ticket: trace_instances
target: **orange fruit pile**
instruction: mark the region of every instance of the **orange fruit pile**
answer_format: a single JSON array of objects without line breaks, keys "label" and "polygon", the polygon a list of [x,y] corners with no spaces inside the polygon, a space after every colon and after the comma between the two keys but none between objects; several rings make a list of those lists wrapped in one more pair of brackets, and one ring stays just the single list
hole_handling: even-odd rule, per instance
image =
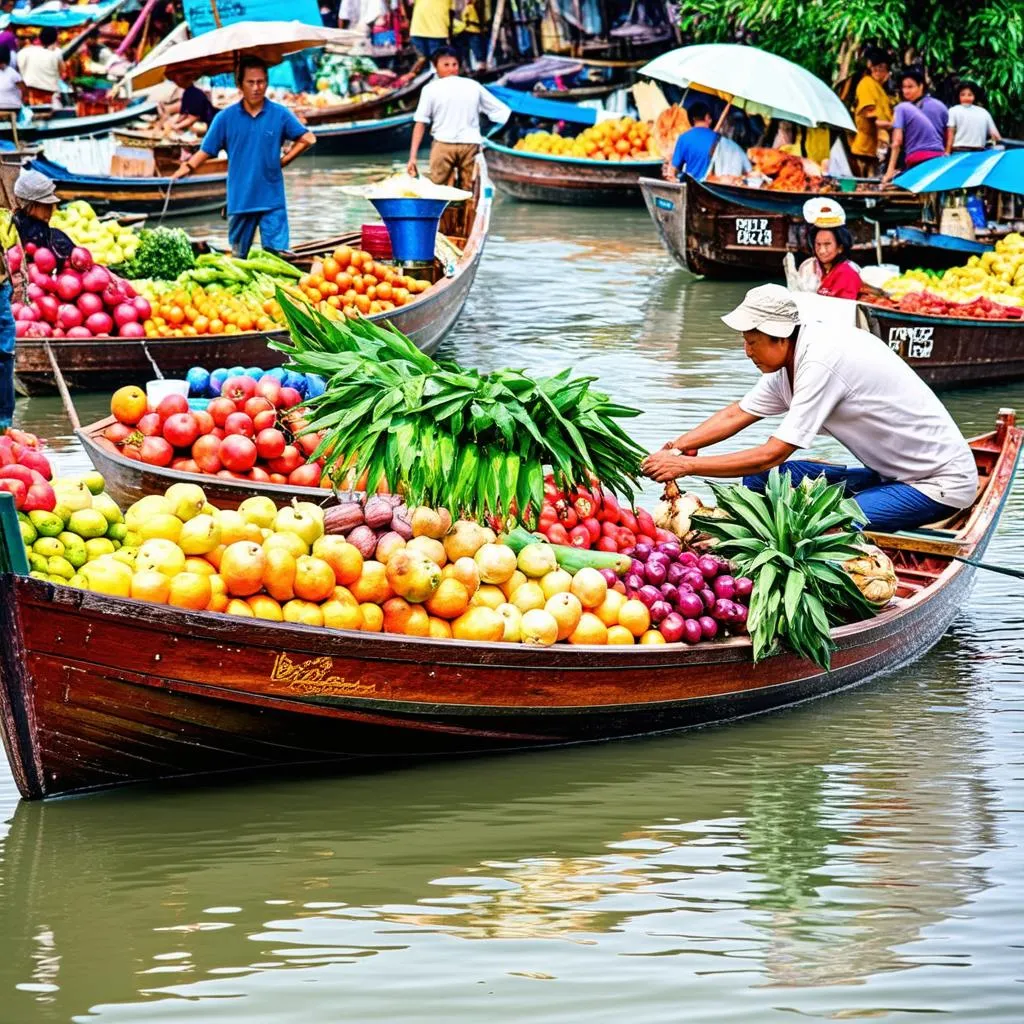
[{"label": "orange fruit pile", "polygon": [[188,290],[179,287],[159,295],[153,294],[148,295],[152,308],[151,317],[143,324],[147,337],[191,337],[203,335],[236,334],[274,329],[280,321],[279,308],[271,301],[261,303],[246,296],[224,292],[208,293],[201,286],[195,285]]},{"label": "orange fruit pile", "polygon": [[586,129],[575,137],[564,137],[554,133],[542,132],[531,133],[516,143],[515,149],[527,152],[617,162],[621,161],[658,159],[660,155],[651,133],[652,126],[650,122],[637,121],[629,117],[604,121]]}]

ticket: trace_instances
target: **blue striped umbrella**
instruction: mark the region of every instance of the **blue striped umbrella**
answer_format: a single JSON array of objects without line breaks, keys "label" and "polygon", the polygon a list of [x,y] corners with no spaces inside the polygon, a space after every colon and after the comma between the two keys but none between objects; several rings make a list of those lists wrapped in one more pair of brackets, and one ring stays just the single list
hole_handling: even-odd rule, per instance
[{"label": "blue striped umbrella", "polygon": [[995,149],[977,152],[961,153],[925,161],[894,179],[894,184],[915,193],[948,191],[986,187],[1009,193],[1024,195],[1024,149]]}]

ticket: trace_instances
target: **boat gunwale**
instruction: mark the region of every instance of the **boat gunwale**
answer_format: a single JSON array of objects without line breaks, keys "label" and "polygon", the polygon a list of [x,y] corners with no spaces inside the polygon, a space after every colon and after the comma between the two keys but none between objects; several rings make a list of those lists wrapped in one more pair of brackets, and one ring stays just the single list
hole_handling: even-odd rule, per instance
[{"label": "boat gunwale", "polygon": [[527,160],[535,160],[543,162],[585,166],[590,168],[601,169],[615,169],[623,166],[631,170],[642,167],[662,167],[663,159],[639,160],[602,161],[584,158],[559,156],[551,154],[540,154],[515,149],[489,139],[485,139],[483,145],[485,150],[491,150],[506,155]]}]

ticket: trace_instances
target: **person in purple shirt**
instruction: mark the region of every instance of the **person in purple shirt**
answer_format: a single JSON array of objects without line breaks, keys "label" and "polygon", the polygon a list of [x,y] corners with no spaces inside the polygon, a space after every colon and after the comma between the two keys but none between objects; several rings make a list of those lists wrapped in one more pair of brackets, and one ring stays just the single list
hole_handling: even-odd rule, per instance
[{"label": "person in purple shirt", "polygon": [[888,170],[883,178],[884,183],[895,178],[899,154],[904,153],[904,169],[909,169],[925,161],[945,154],[945,138],[948,121],[948,110],[944,104],[926,93],[924,75],[915,67],[902,72],[901,89],[903,100],[896,108],[893,120],[893,129]]}]

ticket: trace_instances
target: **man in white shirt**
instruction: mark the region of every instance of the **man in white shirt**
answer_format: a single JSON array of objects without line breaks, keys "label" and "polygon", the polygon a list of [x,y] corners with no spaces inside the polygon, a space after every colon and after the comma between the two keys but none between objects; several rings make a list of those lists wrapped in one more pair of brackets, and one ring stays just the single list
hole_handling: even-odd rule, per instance
[{"label": "man in white shirt", "polygon": [[[931,390],[897,354],[875,336],[860,329],[821,323],[801,323],[797,307],[784,286],[766,285],[750,290],[739,307],[721,319],[743,335],[747,355],[763,375],[747,395],[650,455],[643,464],[643,472],[662,483],[682,476],[743,477],[746,486],[762,492],[770,469],[779,466],[791,474],[792,483],[822,474],[832,483],[844,483],[847,493],[855,496],[871,529],[887,531],[909,529],[946,518],[975,501],[979,478],[972,453],[946,409]],[[731,454],[699,457],[697,451],[731,437],[766,416],[784,415],[766,443]],[[818,434],[829,434],[850,450],[863,466],[844,467],[788,459],[797,449],[809,447]]]},{"label": "man in white shirt", "polygon": [[978,104],[978,88],[971,82],[963,81],[959,88],[959,104],[950,108],[945,142],[947,155],[954,152],[977,151],[985,149],[990,139],[995,145],[1001,141],[1001,136],[988,110]]},{"label": "man in white shirt", "polygon": [[51,26],[45,26],[39,32],[39,45],[25,46],[20,49],[18,55],[18,69],[27,88],[30,102],[59,105],[64,64],[62,54],[57,41],[57,31]]},{"label": "man in white shirt", "polygon": [[430,153],[429,176],[435,184],[459,186],[466,189],[471,187],[475,172],[475,159],[481,147],[480,118],[482,114],[497,124],[504,124],[511,114],[510,108],[495,98],[476,81],[459,76],[459,62],[456,50],[444,45],[431,56],[437,76],[423,88],[414,117],[413,133],[407,170],[414,177],[417,173],[416,156],[429,123],[433,140]]}]

